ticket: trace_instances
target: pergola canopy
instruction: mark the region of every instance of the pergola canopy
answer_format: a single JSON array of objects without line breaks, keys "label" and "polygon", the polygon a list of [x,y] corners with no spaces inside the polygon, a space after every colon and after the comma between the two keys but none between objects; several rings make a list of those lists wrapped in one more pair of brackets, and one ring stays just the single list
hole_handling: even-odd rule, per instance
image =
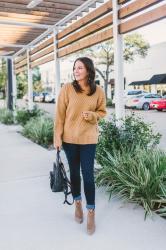
[{"label": "pergola canopy", "polygon": [[[67,21],[62,23],[65,25],[70,21],[76,18],[80,15],[82,15],[81,11],[85,12],[89,10],[89,7],[95,7],[97,2],[103,2],[103,0],[92,1],[80,0],[33,0],[35,1],[27,0],[0,0],[0,29],[1,33],[0,38],[0,56],[7,55],[12,55],[19,50],[30,43],[36,38],[43,34],[47,30],[57,23],[70,15],[74,10],[79,9],[75,14],[65,20]],[[28,8],[28,4],[36,1],[36,6],[32,8]]]},{"label": "pergola canopy", "polygon": [[[45,39],[49,39],[49,35],[53,37],[57,34],[58,50],[58,57],[62,57],[106,40],[113,38],[113,28],[110,27],[113,25],[113,14],[112,10],[113,2],[112,0],[0,0],[0,29],[1,33],[0,40],[0,56],[14,56],[15,59],[19,55],[25,59],[24,54],[27,48],[31,50],[42,42],[45,44]],[[118,26],[119,34],[124,34],[131,31],[166,17],[166,4],[160,5],[165,0],[157,0],[141,1],[137,0],[133,1],[129,0],[117,0],[116,3],[119,4],[118,17],[119,21],[121,21]],[[47,59],[44,60],[44,63],[54,59],[54,55],[50,55]],[[86,16],[81,18],[77,21],[77,17],[83,15],[83,12],[87,12]],[[44,52],[44,56],[52,52],[51,47],[48,51]],[[54,44],[54,40],[48,40],[46,44]],[[43,62],[41,62],[30,65],[31,68]],[[156,8],[144,12],[144,10],[147,10],[156,5]],[[94,8],[93,13],[89,12],[89,8]],[[96,3],[103,3],[103,5],[99,7]],[[55,27],[58,33],[54,33]],[[96,32],[103,30],[100,34]],[[30,58],[31,62],[35,60]],[[36,59],[40,59],[38,55]],[[94,36],[89,36],[94,33]],[[76,22],[72,23],[74,19]],[[23,66],[24,62],[20,65]]]},{"label": "pergola canopy", "polygon": [[[32,94],[33,90],[32,77],[32,72],[33,68],[51,61],[55,62],[55,71],[56,99],[60,90],[60,58],[100,43],[113,38],[114,40],[114,59],[115,83],[115,102],[116,116],[117,120],[124,118],[124,106],[121,100],[123,97],[124,87],[122,83],[124,81],[123,64],[123,34],[127,33],[134,30],[162,19],[166,17],[166,5],[165,0],[149,0],[147,1],[133,0],[52,0],[0,0],[0,27],[1,31],[0,40],[0,55],[9,55],[8,61],[9,67],[9,77],[11,74],[11,85],[13,85],[13,92],[11,95],[13,99],[13,107],[16,107],[16,75],[26,71],[28,76],[28,101],[29,109],[33,108]],[[77,20],[77,16],[82,16],[83,12],[88,12],[87,14]],[[97,7],[97,2],[103,3]],[[89,11],[89,8],[94,8],[94,11]]]}]

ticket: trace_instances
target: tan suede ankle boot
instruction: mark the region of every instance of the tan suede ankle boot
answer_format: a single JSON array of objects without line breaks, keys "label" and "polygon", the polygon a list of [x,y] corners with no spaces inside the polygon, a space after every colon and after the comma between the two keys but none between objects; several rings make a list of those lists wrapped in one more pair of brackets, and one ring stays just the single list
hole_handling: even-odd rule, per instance
[{"label": "tan suede ankle boot", "polygon": [[91,235],[95,232],[95,210],[93,209],[88,209],[87,220],[87,232],[90,236]]},{"label": "tan suede ankle boot", "polygon": [[81,200],[76,200],[75,203],[75,218],[76,222],[80,223],[80,225],[83,221],[83,215],[82,204]]}]

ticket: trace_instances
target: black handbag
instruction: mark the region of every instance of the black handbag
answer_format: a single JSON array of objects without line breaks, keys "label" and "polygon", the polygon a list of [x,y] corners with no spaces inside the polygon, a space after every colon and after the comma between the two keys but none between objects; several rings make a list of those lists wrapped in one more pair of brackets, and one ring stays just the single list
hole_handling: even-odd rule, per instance
[{"label": "black handbag", "polygon": [[60,157],[60,152],[58,149],[57,153],[56,164],[54,161],[53,166],[53,171],[50,171],[50,187],[53,193],[54,192],[64,192],[65,196],[65,199],[64,204],[67,203],[68,205],[72,205],[74,203],[74,199],[72,202],[69,202],[66,197],[72,193],[71,188],[71,184],[68,178],[63,164]]}]

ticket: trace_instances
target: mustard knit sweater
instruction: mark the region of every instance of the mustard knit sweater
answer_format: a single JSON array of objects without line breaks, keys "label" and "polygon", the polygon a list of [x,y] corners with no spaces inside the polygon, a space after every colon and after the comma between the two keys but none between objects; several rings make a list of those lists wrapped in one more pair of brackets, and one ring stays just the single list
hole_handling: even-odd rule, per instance
[{"label": "mustard knit sweater", "polygon": [[[104,92],[100,86],[96,85],[96,91],[93,95],[89,96],[85,92],[79,93],[76,92],[72,84],[68,83],[63,86],[61,90],[59,95],[58,100],[56,107],[55,121],[54,126],[54,141],[57,138],[61,138],[63,142],[75,144],[96,144],[98,141],[98,120],[106,115],[106,103],[105,96]],[[90,111],[88,116],[88,120],[85,120],[81,115],[83,111]]]}]

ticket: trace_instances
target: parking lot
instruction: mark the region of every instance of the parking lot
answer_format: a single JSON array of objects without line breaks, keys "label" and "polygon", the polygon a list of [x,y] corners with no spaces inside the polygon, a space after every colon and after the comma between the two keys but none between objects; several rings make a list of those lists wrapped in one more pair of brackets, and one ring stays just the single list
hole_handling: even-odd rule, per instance
[{"label": "parking lot", "polygon": [[[155,132],[157,132],[161,133],[162,136],[160,144],[160,148],[165,149],[166,151],[166,113],[165,111],[159,112],[155,110],[144,111],[142,110],[136,110],[126,109],[126,114],[131,114],[131,112],[133,112],[139,117],[143,118],[144,121],[149,123],[153,123],[153,127]],[[35,103],[39,106],[38,107],[48,112],[53,117],[54,117],[55,105],[54,103]],[[111,115],[115,113],[115,109],[113,108],[108,108],[108,118],[112,116]],[[25,102],[21,100],[18,100],[18,106],[23,107],[21,106],[26,106]],[[0,102],[0,107],[4,107],[5,105],[4,101],[2,99]]]}]

